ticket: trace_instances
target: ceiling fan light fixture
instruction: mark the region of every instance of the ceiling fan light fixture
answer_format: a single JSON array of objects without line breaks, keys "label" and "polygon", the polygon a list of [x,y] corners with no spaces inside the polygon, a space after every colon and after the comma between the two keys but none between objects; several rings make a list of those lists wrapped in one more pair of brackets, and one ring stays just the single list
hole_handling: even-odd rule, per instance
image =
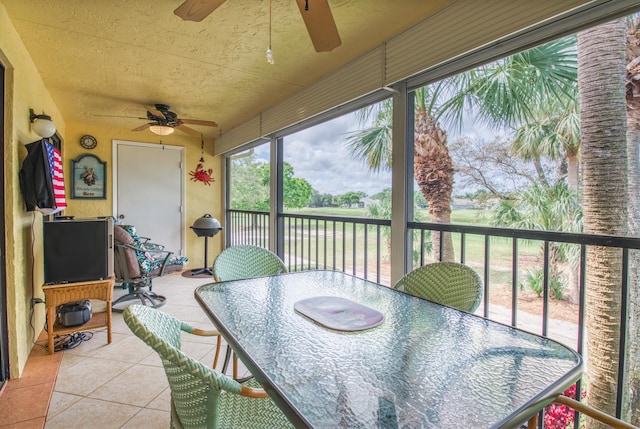
[{"label": "ceiling fan light fixture", "polygon": [[149,128],[151,132],[152,132],[157,135],[166,136],[174,133],[174,128],[169,126],[161,125],[151,125]]}]

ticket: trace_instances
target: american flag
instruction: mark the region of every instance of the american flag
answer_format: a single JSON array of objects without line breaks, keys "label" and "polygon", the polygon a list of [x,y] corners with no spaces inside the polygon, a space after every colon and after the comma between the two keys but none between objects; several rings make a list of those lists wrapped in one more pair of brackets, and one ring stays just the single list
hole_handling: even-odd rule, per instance
[{"label": "american flag", "polygon": [[52,180],[53,192],[55,200],[55,208],[51,209],[51,211],[47,210],[47,214],[54,214],[66,208],[65,190],[61,152],[48,142],[45,143],[50,174]]}]

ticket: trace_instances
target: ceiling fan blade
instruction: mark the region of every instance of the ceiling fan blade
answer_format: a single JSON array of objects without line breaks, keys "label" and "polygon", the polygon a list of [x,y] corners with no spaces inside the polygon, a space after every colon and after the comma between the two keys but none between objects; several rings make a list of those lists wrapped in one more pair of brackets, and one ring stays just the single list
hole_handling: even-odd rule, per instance
[{"label": "ceiling fan blade", "polygon": [[[159,110],[154,107],[146,106],[144,106],[147,110],[149,112],[155,116],[163,119],[167,119],[166,118],[163,112]],[[148,118],[143,118],[146,119]]]},{"label": "ceiling fan blade", "polygon": [[203,134],[191,128],[187,127],[183,125],[179,125],[174,128],[176,128],[187,134],[194,136],[199,137]]},{"label": "ceiling fan blade", "polygon": [[147,123],[133,129],[131,130],[134,131],[142,131],[147,129],[153,124]]},{"label": "ceiling fan blade", "polygon": [[227,0],[187,0],[174,10],[174,14],[185,20],[200,22]]},{"label": "ceiling fan blade", "polygon": [[187,119],[180,119],[181,122],[185,124],[198,125],[216,127],[219,125],[216,122],[212,121],[201,120]]},{"label": "ceiling fan blade", "polygon": [[[327,0],[315,0],[311,1],[305,0],[295,0],[298,6],[308,31],[310,37],[316,52],[328,52],[341,45],[341,40],[329,5]],[[308,3],[308,10],[304,9]]]}]

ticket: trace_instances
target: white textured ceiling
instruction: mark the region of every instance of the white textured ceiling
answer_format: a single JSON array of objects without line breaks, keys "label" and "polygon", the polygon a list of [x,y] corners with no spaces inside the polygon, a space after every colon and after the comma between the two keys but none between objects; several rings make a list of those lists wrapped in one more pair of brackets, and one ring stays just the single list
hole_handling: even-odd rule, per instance
[{"label": "white textured ceiling", "polygon": [[172,13],[183,0],[1,0],[66,121],[107,124],[115,128],[132,129],[144,123],[145,105],[165,103],[182,118],[212,120],[219,124],[219,129],[192,126],[210,138],[238,125],[285,98],[435,12],[450,0],[328,0],[343,44],[329,53],[315,53],[294,0],[273,0],[272,47],[276,63],[268,65],[265,55],[269,40],[269,0],[228,0],[201,22],[184,21]]}]

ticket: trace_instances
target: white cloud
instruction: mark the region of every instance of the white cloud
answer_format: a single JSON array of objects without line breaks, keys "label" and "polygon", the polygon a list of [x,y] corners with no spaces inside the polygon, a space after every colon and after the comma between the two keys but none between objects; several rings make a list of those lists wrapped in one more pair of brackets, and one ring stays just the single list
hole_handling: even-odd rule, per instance
[{"label": "white cloud", "polygon": [[[284,137],[284,160],[294,167],[295,177],[305,178],[318,192],[336,195],[351,191],[362,191],[371,195],[391,186],[391,171],[373,173],[360,161],[353,158],[346,146],[346,141],[349,133],[360,128],[355,114],[349,114],[324,123]],[[257,157],[269,159],[269,145],[267,144],[256,149]]]},{"label": "white cloud", "polygon": [[295,175],[306,179],[320,193],[340,194],[350,191],[362,191],[371,195],[391,186],[391,175],[389,171],[378,173],[373,173],[360,161],[353,158],[346,145],[348,135],[360,127],[354,114],[349,114],[336,119],[285,137],[284,142],[284,159],[294,167]]},{"label": "white cloud", "polygon": [[[336,195],[351,191],[362,191],[370,195],[377,193],[386,188],[391,188],[391,171],[372,172],[359,160],[354,159],[346,146],[347,137],[352,132],[362,128],[354,112],[284,137],[284,160],[293,166],[296,177],[305,178],[318,192]],[[453,140],[464,135],[479,138],[496,135],[496,131],[477,121],[470,115],[466,115],[461,130],[448,130],[449,139]],[[262,159],[269,160],[269,143],[256,148],[256,155]],[[464,187],[454,182],[455,192],[465,192]],[[414,184],[416,190],[419,188]]]}]

